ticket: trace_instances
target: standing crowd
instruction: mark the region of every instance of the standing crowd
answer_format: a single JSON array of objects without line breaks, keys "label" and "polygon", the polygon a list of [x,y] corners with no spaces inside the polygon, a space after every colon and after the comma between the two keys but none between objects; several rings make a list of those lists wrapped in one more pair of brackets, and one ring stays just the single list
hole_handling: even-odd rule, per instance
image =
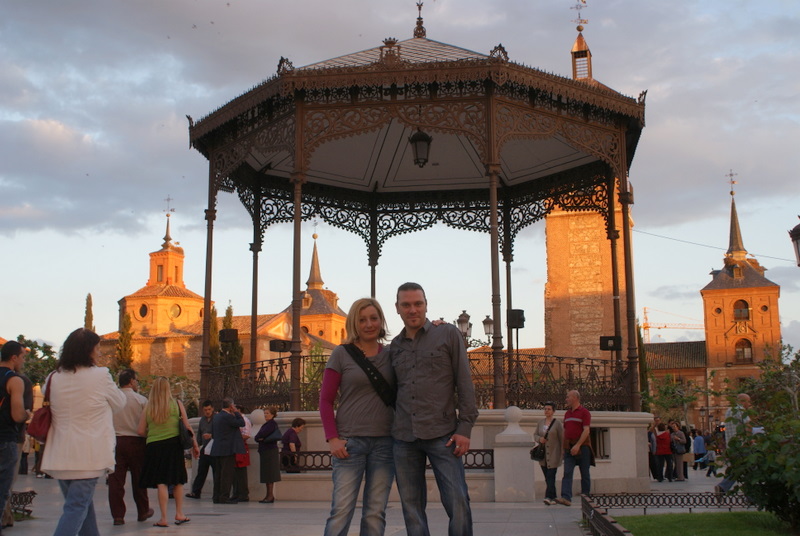
[{"label": "standing crowd", "polygon": [[[407,535],[428,536],[426,466],[430,464],[442,504],[449,518],[449,536],[470,536],[474,527],[462,456],[470,449],[471,434],[478,412],[463,336],[454,325],[427,319],[427,298],[421,285],[407,282],[397,289],[395,308],[405,327],[388,345],[386,317],[378,301],[367,297],[352,304],[346,319],[346,340],[332,351],[325,368],[320,393],[320,417],[332,458],[333,497],[323,534],[345,536],[349,531],[361,492],[360,534],[381,536],[385,533],[387,501],[393,482],[397,483]],[[97,365],[100,339],[93,331],[81,328],[70,334],[63,345],[57,367],[45,381],[45,400],[49,400],[52,417],[40,470],[57,479],[65,500],[55,536],[99,536],[93,502],[97,480],[108,476],[108,499],[114,525],[126,524],[125,483],[130,472],[137,521],[142,522],[156,516],[149,503],[147,488],[157,489],[159,515],[153,526],[167,528],[169,498],[174,498],[174,525],[184,525],[191,520],[183,511],[187,451],[197,460],[196,475],[184,497],[200,500],[209,469],[213,474],[213,504],[231,504],[250,501],[247,467],[252,463],[247,442],[251,437],[258,446],[260,482],[266,486],[262,503],[273,503],[281,472],[300,472],[298,458],[305,421],[297,417],[283,434],[276,424],[277,408],[264,409],[264,422],[257,431],[232,398],[223,398],[221,410],[215,413],[211,400],[203,403],[197,433],[192,432],[183,402],[173,397],[168,380],[160,376],[152,384],[148,399],[138,393],[138,374],[130,368],[119,373],[117,388],[108,369]],[[591,414],[581,403],[580,393],[575,390],[567,392],[563,419],[555,418],[556,402],[547,402],[534,434],[536,458],[545,476],[545,504],[571,506],[574,469],[579,468],[581,493],[590,494],[594,455],[590,438]],[[18,465],[23,423],[31,418],[32,400],[21,372],[25,350],[13,340],[3,345],[0,372],[0,508],[5,506]],[[715,446],[707,435],[656,417],[648,432],[651,474],[658,482],[686,479],[688,466],[716,475]],[[556,494],[556,472],[563,463],[560,495]],[[750,402],[740,397],[743,408]]]}]

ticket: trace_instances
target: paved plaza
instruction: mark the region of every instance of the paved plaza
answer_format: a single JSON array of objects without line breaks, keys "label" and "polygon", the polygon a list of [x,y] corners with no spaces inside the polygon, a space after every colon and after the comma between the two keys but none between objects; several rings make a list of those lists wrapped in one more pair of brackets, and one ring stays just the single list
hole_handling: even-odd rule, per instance
[{"label": "paved plaza", "polygon": [[[188,525],[163,528],[152,527],[153,519],[138,523],[129,491],[126,495],[128,512],[125,526],[113,526],[108,506],[106,487],[100,482],[95,493],[95,504],[101,535],[150,534],[196,536],[217,535],[244,536],[267,534],[279,534],[283,536],[321,536],[330,505],[326,502],[280,501],[280,484],[276,485],[276,503],[265,505],[253,502],[230,505],[213,505],[209,494],[200,500],[185,499],[185,512],[192,520]],[[475,536],[509,536],[543,534],[551,536],[582,536],[580,502],[577,497],[571,507],[545,505],[541,503],[473,503]],[[14,487],[15,491],[36,490],[38,494],[33,503],[34,518],[16,523],[14,527],[4,530],[4,536],[43,536],[53,534],[63,504],[56,480],[35,478],[31,475],[20,475]],[[705,478],[705,472],[689,470],[690,478],[685,482],[662,483],[652,482],[651,491],[707,492],[712,490],[715,478]],[[402,536],[406,534],[400,504],[392,501],[388,507],[386,536]],[[427,506],[432,535],[447,535],[447,516],[439,503],[435,502]],[[648,509],[648,515],[668,513],[667,509]],[[358,520],[354,520],[349,534],[358,535]],[[155,490],[151,490],[151,505],[157,509]],[[170,516],[174,518],[174,504],[170,503]],[[611,515],[622,515],[621,511],[611,511]],[[629,514],[642,514],[638,511],[623,512]]]}]

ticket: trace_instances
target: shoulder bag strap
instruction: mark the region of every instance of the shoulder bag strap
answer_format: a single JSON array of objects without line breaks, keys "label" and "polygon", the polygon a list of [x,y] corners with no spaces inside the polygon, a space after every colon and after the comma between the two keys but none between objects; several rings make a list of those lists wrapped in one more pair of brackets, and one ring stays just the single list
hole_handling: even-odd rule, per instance
[{"label": "shoulder bag strap", "polygon": [[374,364],[369,361],[361,350],[354,344],[345,344],[344,347],[353,359],[360,367],[364,371],[376,392],[386,406],[394,407],[396,398],[396,391],[383,376]]}]

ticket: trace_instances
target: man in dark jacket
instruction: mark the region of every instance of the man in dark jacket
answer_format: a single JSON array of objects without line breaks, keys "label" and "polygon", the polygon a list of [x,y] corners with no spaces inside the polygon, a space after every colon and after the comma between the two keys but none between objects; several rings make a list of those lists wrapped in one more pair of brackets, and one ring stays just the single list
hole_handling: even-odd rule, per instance
[{"label": "man in dark jacket", "polygon": [[223,409],[212,418],[212,433],[213,441],[211,451],[214,467],[213,503],[218,504],[234,504],[238,501],[229,499],[235,473],[235,453],[244,454],[244,446],[239,428],[246,425],[242,416],[236,409],[232,398],[223,398]]}]

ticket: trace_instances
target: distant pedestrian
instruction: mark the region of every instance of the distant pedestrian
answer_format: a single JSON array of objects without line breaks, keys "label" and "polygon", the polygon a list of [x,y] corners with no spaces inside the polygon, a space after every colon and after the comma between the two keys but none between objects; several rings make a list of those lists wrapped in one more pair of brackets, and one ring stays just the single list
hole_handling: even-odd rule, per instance
[{"label": "distant pedestrian", "polygon": [[232,398],[227,397],[222,400],[222,409],[214,417],[212,423],[212,432],[213,440],[211,452],[215,464],[213,493],[212,500],[214,504],[235,504],[238,502],[230,498],[231,491],[235,474],[235,460],[236,454],[244,454],[244,445],[241,438],[240,428],[245,426],[245,421],[236,408]]},{"label": "distant pedestrian", "polygon": [[115,465],[114,453],[116,442],[112,414],[125,408],[126,396],[116,386],[107,368],[94,365],[100,356],[99,336],[91,330],[79,328],[69,335],[63,345],[57,368],[45,382],[45,396],[49,395],[52,419],[41,464],[41,470],[57,479],[64,498],[63,512],[53,536],[99,535],[93,503],[93,498],[97,480],[112,471]]},{"label": "distant pedestrian", "polygon": [[129,471],[131,475],[132,493],[137,510],[137,521],[145,521],[154,515],[154,511],[150,508],[147,489],[138,486],[145,458],[146,440],[138,434],[138,425],[147,402],[146,398],[138,393],[139,384],[136,372],[131,369],[125,369],[119,374],[118,383],[126,398],[126,403],[123,409],[114,413],[113,420],[116,437],[115,464],[114,472],[108,477],[108,499],[114,525],[123,525],[126,509],[124,498],[125,492],[124,487]]},{"label": "distant pedestrian", "polygon": [[255,437],[255,441],[259,445],[258,449],[260,461],[260,481],[266,485],[266,493],[264,498],[258,503],[267,504],[275,503],[274,486],[275,482],[281,481],[280,466],[280,460],[278,448],[279,439],[275,436],[282,437],[275,418],[277,415],[277,409],[272,406],[264,410],[264,414],[266,421],[261,427]]},{"label": "distant pedestrian", "polygon": [[671,483],[674,478],[673,474],[674,468],[674,457],[672,451],[670,433],[664,423],[662,421],[657,425],[655,434],[656,444],[656,453],[655,451],[657,465],[656,474],[656,479],[661,483],[665,478]]},{"label": "distant pedestrian", "polygon": [[590,435],[591,414],[580,402],[580,393],[574,389],[567,393],[566,400],[567,410],[564,417],[564,471],[561,486],[561,496],[555,502],[570,507],[573,490],[573,473],[576,466],[580,467],[581,477],[581,493],[589,495],[591,491],[590,469],[592,453]]},{"label": "distant pedestrian", "polygon": [[675,469],[676,481],[685,481],[684,464],[684,456],[686,452],[686,437],[676,421],[672,421],[670,426],[671,428],[671,444],[673,453]]},{"label": "distant pedestrian", "polygon": [[285,471],[289,473],[296,473],[301,472],[298,463],[298,457],[296,453],[299,452],[302,445],[299,434],[306,425],[306,421],[299,417],[292,420],[291,427],[283,434],[282,441],[282,449],[281,453],[282,465]]},{"label": "distant pedestrian", "polygon": [[[175,501],[175,524],[180,525],[191,521],[183,512],[183,486],[188,481],[184,460],[184,452],[179,435],[178,425],[180,420],[191,431],[184,406],[181,401],[173,398],[168,380],[162,376],[154,381],[149,394],[149,400],[141,416],[138,427],[138,433],[147,438],[145,460],[139,485],[146,488],[156,488],[160,511],[160,519],[153,525],[159,527],[168,527],[167,514],[169,487],[173,486],[173,494]],[[199,457],[199,448],[194,438],[192,451],[195,458]]]},{"label": "distant pedestrian", "polygon": [[545,448],[545,458],[539,462],[545,479],[546,489],[544,503],[548,505],[557,504],[557,494],[555,481],[557,469],[562,463],[564,451],[563,444],[563,424],[554,416],[555,402],[545,402],[544,407],[545,417],[539,421],[534,437],[534,441],[543,444]]},{"label": "distant pedestrian", "polygon": [[[197,464],[197,470],[192,485],[191,492],[186,494],[186,497],[194,499],[200,499],[209,468],[213,469],[213,459],[210,454],[210,444],[212,437],[212,421],[214,414],[214,408],[211,400],[205,400],[202,405],[202,414],[200,417],[198,427],[198,442],[200,446],[200,454]],[[216,473],[213,478],[216,479]]]},{"label": "distant pedestrian", "polygon": [[245,414],[245,410],[243,406],[237,404],[237,409],[241,414],[245,424],[240,430],[242,441],[244,448],[244,453],[236,454],[235,463],[234,481],[231,499],[241,502],[249,502],[248,468],[251,464],[249,448],[247,442],[250,438],[252,434],[252,424],[249,418]]},{"label": "distant pedestrian", "polygon": [[30,412],[25,408],[24,399],[25,384],[20,375],[24,362],[26,350],[18,341],[7,341],[0,351],[1,358],[0,363],[0,514],[5,511],[7,501],[10,494],[11,486],[18,469],[19,453],[19,435],[24,432],[24,423],[30,416]]},{"label": "distant pedestrian", "polygon": [[693,450],[695,461],[693,466],[693,470],[697,470],[699,465],[701,470],[705,469],[705,463],[699,461],[707,454],[707,449],[703,431],[696,431],[693,440]]}]

